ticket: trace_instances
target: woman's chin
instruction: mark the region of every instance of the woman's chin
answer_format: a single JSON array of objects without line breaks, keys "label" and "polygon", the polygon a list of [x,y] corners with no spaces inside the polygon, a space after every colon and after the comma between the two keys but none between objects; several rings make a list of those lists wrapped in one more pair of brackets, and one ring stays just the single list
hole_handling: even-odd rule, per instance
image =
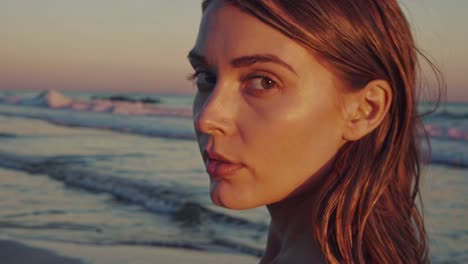
[{"label": "woman's chin", "polygon": [[[218,206],[236,210],[251,209],[262,205],[249,198],[248,191],[243,188],[237,188],[230,183],[222,181],[212,181],[210,187],[210,193],[212,202]],[[251,195],[249,196],[256,197]]]}]

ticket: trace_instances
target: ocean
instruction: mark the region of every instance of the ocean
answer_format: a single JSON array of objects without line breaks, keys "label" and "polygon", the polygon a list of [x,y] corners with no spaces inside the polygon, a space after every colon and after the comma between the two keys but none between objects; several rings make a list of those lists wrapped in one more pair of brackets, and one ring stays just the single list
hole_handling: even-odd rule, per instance
[{"label": "ocean", "polygon": [[[0,238],[21,239],[91,245],[129,245],[137,247],[164,247],[261,256],[266,242],[269,216],[265,208],[239,211],[229,210],[214,206],[209,199],[208,179],[194,137],[190,110],[193,97],[185,95],[125,94],[126,98],[159,98],[162,102],[157,106],[148,108],[139,103],[120,102],[116,104],[87,104],[92,96],[111,97],[112,93],[69,92],[42,94],[36,91],[0,91]],[[468,263],[468,198],[468,103],[449,103],[435,113],[424,118],[424,124],[430,135],[432,154],[423,172],[422,195],[426,225],[431,245],[431,258],[434,263]],[[420,104],[421,112],[429,108],[431,104]],[[63,100],[74,107],[59,106]]]}]

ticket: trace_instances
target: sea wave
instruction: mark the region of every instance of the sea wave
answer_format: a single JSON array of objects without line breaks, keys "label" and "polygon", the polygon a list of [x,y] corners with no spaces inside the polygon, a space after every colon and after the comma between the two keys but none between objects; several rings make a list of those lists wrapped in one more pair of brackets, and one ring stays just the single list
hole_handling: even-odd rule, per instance
[{"label": "sea wave", "polygon": [[168,107],[157,105],[152,102],[157,100],[147,98],[142,100],[136,100],[119,96],[112,96],[106,99],[97,97],[90,99],[75,99],[67,96],[56,90],[49,90],[40,93],[32,98],[24,98],[16,96],[0,96],[0,102],[5,104],[26,106],[39,108],[58,109],[66,109],[74,111],[95,112],[106,112],[121,115],[154,116],[173,116],[191,118],[192,116],[192,112],[190,108],[178,107]]},{"label": "sea wave", "polygon": [[[43,120],[55,124],[63,126],[103,129],[117,132],[141,135],[151,137],[155,137],[175,139],[195,140],[195,136],[192,121],[185,118],[161,116],[137,116],[127,117],[117,116],[111,113],[93,113],[77,111],[66,109],[57,109],[37,108],[31,111],[31,107],[0,104],[0,115],[34,119]],[[459,125],[455,124],[441,123],[425,123],[425,129],[431,139],[433,148],[431,162],[441,164],[466,168],[468,164],[468,127],[463,124]],[[0,133],[0,140],[13,139],[19,136],[9,133]]]},{"label": "sea wave", "polygon": [[424,126],[426,132],[430,137],[434,138],[451,140],[468,142],[468,124],[455,125],[453,124],[434,124],[426,123]]},{"label": "sea wave", "polygon": [[91,191],[111,194],[118,199],[136,204],[141,206],[152,212],[163,214],[168,214],[172,220],[186,226],[197,226],[209,224],[221,224],[224,226],[231,226],[240,227],[258,232],[264,232],[268,227],[263,223],[256,223],[249,220],[215,211],[196,202],[190,194],[182,191],[170,186],[158,185],[144,181],[124,178],[118,176],[95,171],[88,168],[81,163],[77,163],[77,156],[70,158],[62,156],[58,157],[40,157],[22,156],[10,153],[0,152],[0,166],[8,168],[27,172],[31,174],[39,174],[46,175],[56,180],[63,182],[68,185]]},{"label": "sea wave", "polygon": [[[18,105],[10,105],[0,104],[0,114],[6,116],[11,116],[35,119],[47,121],[54,124],[64,126],[103,129],[126,133],[136,134],[155,137],[163,137],[179,139],[195,139],[191,121],[187,119],[178,117],[170,117],[163,113],[159,114],[161,115],[124,117],[105,112],[101,113],[91,113],[78,111],[67,109],[57,109],[39,108],[32,111],[31,107]],[[425,123],[425,129],[430,137],[435,138],[468,142],[468,124]],[[7,137],[10,135],[3,135]]]},{"label": "sea wave", "polygon": [[468,113],[464,113],[445,111],[443,111],[439,113],[436,113],[432,115],[431,116],[435,118],[452,119],[464,119],[468,120]]},{"label": "sea wave", "polygon": [[12,133],[8,133],[0,132],[0,138],[4,139],[7,138],[16,138],[19,136],[17,135]]},{"label": "sea wave", "polygon": [[39,108],[31,109],[31,107],[18,105],[6,105],[0,103],[0,115],[33,119],[42,120],[58,125],[63,126],[102,129],[123,133],[135,134],[153,137],[163,137],[175,139],[195,139],[192,122],[186,118],[174,117],[170,117],[165,115],[157,116],[121,116],[106,112],[98,113],[92,113],[67,109],[57,109]]},{"label": "sea wave", "polygon": [[430,162],[436,164],[462,168],[468,168],[468,156],[467,154],[468,144],[462,144],[465,146],[456,146],[452,148],[448,146],[441,147],[434,145],[431,148],[431,153],[432,151]]}]

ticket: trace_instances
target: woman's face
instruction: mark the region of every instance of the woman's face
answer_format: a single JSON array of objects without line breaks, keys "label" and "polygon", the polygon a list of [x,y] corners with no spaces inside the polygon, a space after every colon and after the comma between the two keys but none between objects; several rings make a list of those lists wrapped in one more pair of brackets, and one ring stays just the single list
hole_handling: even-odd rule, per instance
[{"label": "woman's face", "polygon": [[215,0],[204,13],[195,46],[188,56],[196,74],[195,80],[198,90],[193,104],[194,122],[198,142],[210,179],[210,189],[213,202],[222,206],[235,209],[246,209],[277,202],[309,187],[325,172],[325,165],[329,163],[343,143],[342,134],[344,123],[339,105],[339,93],[334,76],[314,58],[311,52],[274,29],[234,7]]}]

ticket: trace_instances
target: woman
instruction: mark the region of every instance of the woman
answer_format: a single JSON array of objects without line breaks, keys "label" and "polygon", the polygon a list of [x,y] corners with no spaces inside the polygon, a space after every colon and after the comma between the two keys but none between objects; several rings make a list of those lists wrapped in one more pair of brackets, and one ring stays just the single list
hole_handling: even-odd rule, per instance
[{"label": "woman", "polygon": [[271,216],[267,247],[260,263],[428,263],[425,227],[415,203],[420,175],[417,133],[420,121],[416,111],[415,83],[417,55],[408,23],[395,0],[320,0],[298,1],[274,0],[213,0],[203,2],[203,16],[195,46],[188,56],[195,72],[192,77],[198,89],[193,106],[195,131],[202,156],[210,176],[211,198],[215,204],[232,209],[243,209],[266,205]]}]

